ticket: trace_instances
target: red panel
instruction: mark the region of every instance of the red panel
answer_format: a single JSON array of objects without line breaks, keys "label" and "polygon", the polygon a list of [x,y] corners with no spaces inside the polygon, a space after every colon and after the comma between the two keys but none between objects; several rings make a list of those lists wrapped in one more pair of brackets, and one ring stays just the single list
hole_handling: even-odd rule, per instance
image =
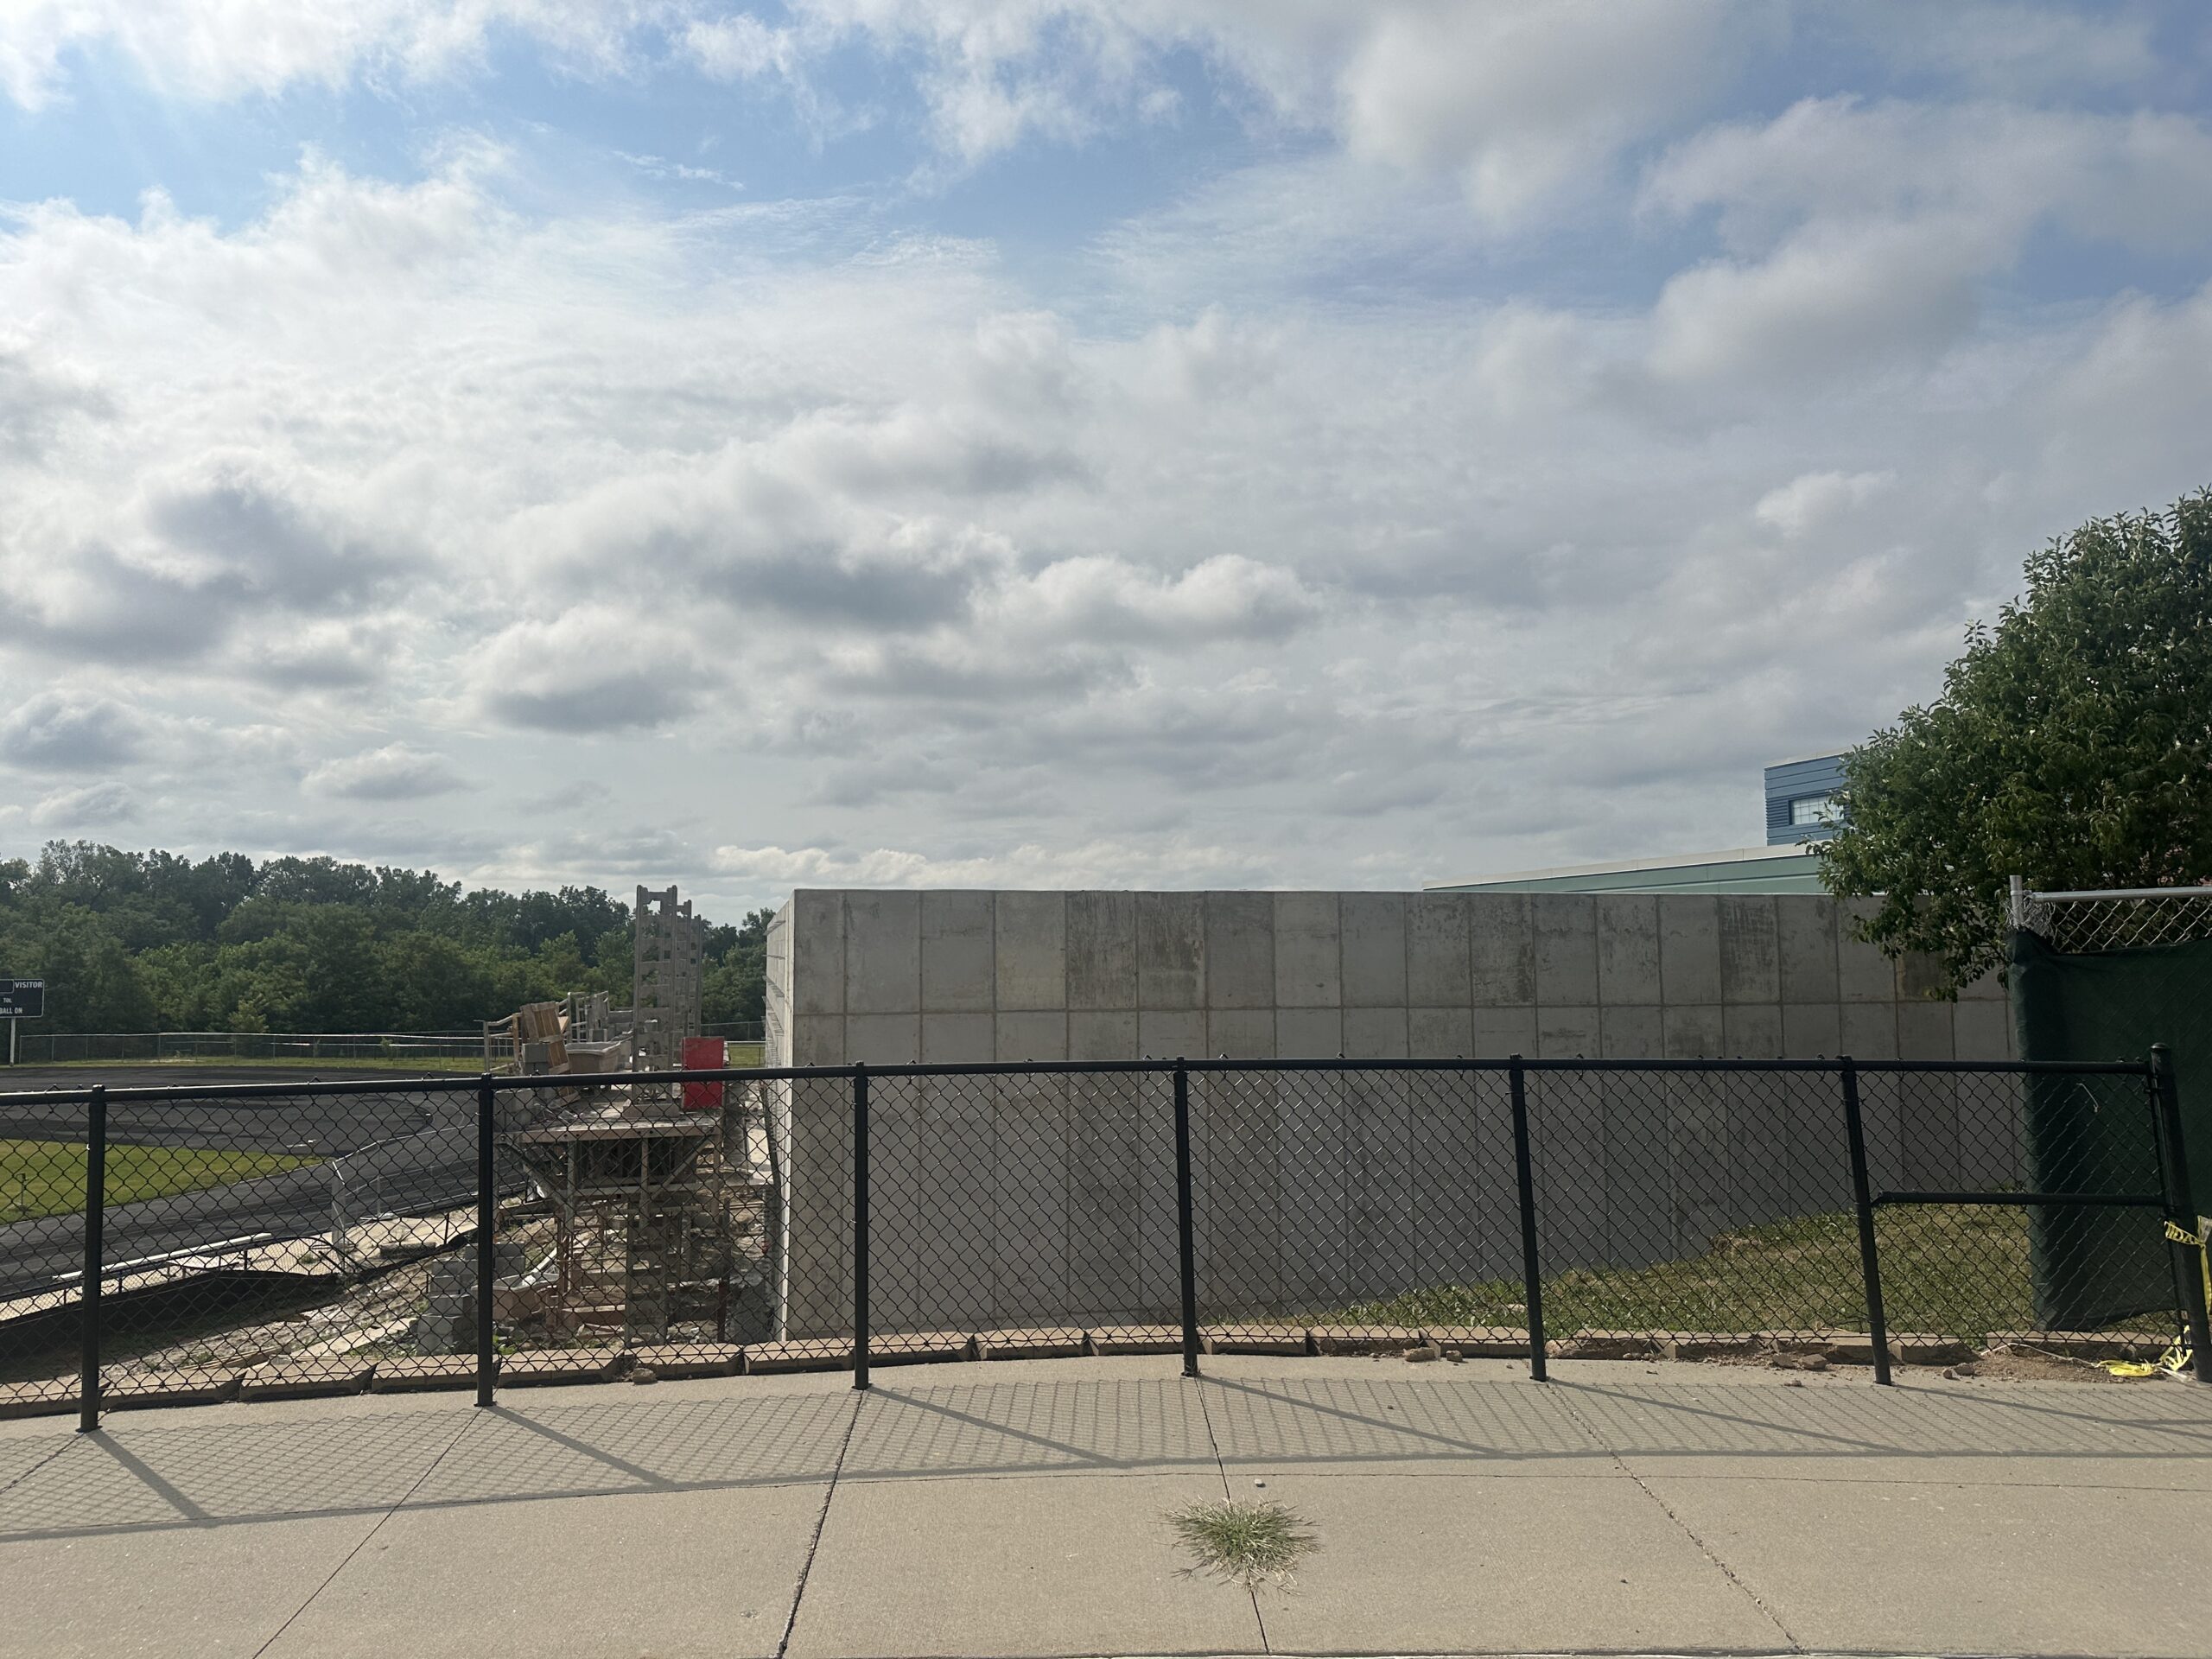
[{"label": "red panel", "polygon": [[[688,1037],[683,1041],[682,1065],[683,1070],[715,1070],[726,1065],[726,1046],[723,1039],[701,1037]],[[686,1109],[719,1109],[724,1103],[724,1085],[720,1083],[687,1083],[683,1085],[683,1103]]]}]

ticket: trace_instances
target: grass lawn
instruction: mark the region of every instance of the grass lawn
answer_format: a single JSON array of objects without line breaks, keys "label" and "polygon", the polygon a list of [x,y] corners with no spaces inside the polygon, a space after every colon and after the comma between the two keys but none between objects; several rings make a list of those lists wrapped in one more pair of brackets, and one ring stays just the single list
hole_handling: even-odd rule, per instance
[{"label": "grass lawn", "polygon": [[[1542,1288],[1546,1332],[1555,1338],[1592,1330],[1645,1332],[1864,1332],[1867,1323],[1855,1220],[1847,1211],[1788,1221],[1722,1234],[1703,1256],[1643,1267],[1568,1269],[1546,1278]],[[1885,1312],[1891,1330],[1974,1338],[2037,1328],[2030,1269],[2028,1216],[2022,1209],[1994,1206],[1894,1206],[1877,1211],[1877,1224]],[[1329,1323],[1526,1327],[1523,1286],[1516,1281],[1428,1287],[1319,1315]],[[2131,1329],[2163,1329],[2175,1316],[2164,1311],[2124,1321]]]},{"label": "grass lawn", "polygon": [[[318,1160],[252,1151],[112,1144],[107,1149],[105,1173],[105,1198],[111,1205],[212,1188],[273,1173]],[[82,1208],[86,1175],[86,1149],[80,1146],[42,1141],[0,1139],[0,1224],[77,1212]]]}]

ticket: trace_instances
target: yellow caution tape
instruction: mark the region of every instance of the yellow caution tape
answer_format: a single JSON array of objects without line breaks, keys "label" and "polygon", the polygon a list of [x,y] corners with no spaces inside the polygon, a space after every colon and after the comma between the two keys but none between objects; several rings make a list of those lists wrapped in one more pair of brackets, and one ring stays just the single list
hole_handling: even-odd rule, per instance
[{"label": "yellow caution tape", "polygon": [[2164,1223],[2164,1236],[2170,1242],[2199,1249],[2204,1248],[2203,1241],[2197,1233],[2169,1219]]}]

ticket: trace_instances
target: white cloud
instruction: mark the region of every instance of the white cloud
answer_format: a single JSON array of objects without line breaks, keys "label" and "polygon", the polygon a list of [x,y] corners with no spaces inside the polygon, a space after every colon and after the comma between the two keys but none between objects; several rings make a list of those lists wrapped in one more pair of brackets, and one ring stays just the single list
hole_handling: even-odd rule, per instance
[{"label": "white cloud", "polygon": [[830,886],[862,886],[900,888],[1002,887],[1034,889],[1116,887],[1188,888],[1212,882],[1249,881],[1257,868],[1249,855],[1220,846],[1098,841],[1074,846],[1023,845],[998,848],[970,856],[936,857],[911,850],[724,846],[715,849],[709,862],[714,871],[771,889]]},{"label": "white cloud", "polygon": [[682,632],[622,607],[586,605],[549,620],[518,621],[499,632],[479,653],[474,691],[484,709],[494,718],[517,727],[555,734],[596,734],[664,726],[691,712],[709,688],[709,670],[694,641]]},{"label": "white cloud", "polygon": [[146,722],[135,710],[108,698],[62,690],[46,690],[29,698],[0,720],[0,760],[14,766],[37,770],[73,771],[106,768],[134,760],[143,752],[146,740]]},{"label": "white cloud", "polygon": [[1847,518],[1861,505],[1893,488],[1897,474],[1887,471],[1850,474],[1827,471],[1804,474],[1761,497],[1753,508],[1753,518],[1792,540],[1801,540]]},{"label": "white cloud", "polygon": [[38,109],[65,86],[61,64],[68,52],[97,48],[118,53],[156,86],[200,99],[276,93],[303,81],[338,86],[357,77],[422,79],[483,67],[493,35],[507,29],[529,36],[579,71],[620,73],[633,65],[638,30],[680,10],[667,0],[13,0],[0,20],[0,86],[19,106]]},{"label": "white cloud", "polygon": [[320,763],[307,773],[303,785],[310,792],[356,800],[372,801],[416,800],[469,788],[468,780],[445,757],[398,742]]},{"label": "white cloud", "polygon": [[[1071,38],[976,0],[942,44],[908,42],[1014,87],[1053,41],[1122,55],[1131,99],[1180,50],[1243,78],[1257,162],[1153,202],[1096,243],[1030,250],[944,234],[936,198],[721,206],[696,213],[583,202],[518,152],[448,144],[416,178],[367,178],[314,156],[271,182],[266,213],[223,227],[156,200],[129,220],[49,200],[0,220],[0,387],[34,388],[22,442],[0,416],[0,759],[55,772],[117,767],[165,841],[454,858],[469,880],[592,880],[633,869],[757,903],[791,880],[1376,883],[1755,838],[1759,761],[1857,737],[1931,689],[1965,620],[2012,594],[2022,555],[2090,513],[2163,500],[2202,480],[2212,296],[2171,279],[2129,293],[2125,264],[2071,264],[2057,302],[2009,277],[2052,239],[2167,258],[2196,235],[2196,129],[2169,116],[2029,118],[1981,141],[1971,118],[1881,99],[1811,104],[1681,141],[1646,174],[1637,220],[1582,188],[1688,118],[1674,102],[1567,122],[1544,200],[1578,200],[1602,271],[1468,213],[1469,180],[1521,130],[1411,103],[1351,156],[1269,121],[1351,134],[1343,79],[1367,35],[1414,9],[1214,5]],[[1484,213],[1542,214],[1507,190]]]},{"label": "white cloud", "polygon": [[137,797],[129,786],[113,779],[78,788],[58,791],[41,798],[31,810],[31,821],[46,829],[66,832],[107,830],[135,821],[142,815]]}]

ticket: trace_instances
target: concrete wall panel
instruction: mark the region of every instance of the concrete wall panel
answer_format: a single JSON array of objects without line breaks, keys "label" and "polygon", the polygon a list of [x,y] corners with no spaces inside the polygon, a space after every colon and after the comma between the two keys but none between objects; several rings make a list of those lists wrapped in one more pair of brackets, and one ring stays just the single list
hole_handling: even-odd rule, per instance
[{"label": "concrete wall panel", "polygon": [[1137,942],[1137,1005],[1141,1010],[1166,1012],[1203,1009],[1206,1006],[1205,943],[1205,894],[1180,893],[1141,893],[1136,895]]},{"label": "concrete wall panel", "polygon": [[1070,979],[1067,945],[1067,912],[1070,895],[1063,893],[1005,892],[995,895],[995,1006],[1001,1011],[1057,1010],[1069,1006]]},{"label": "concrete wall panel", "polygon": [[[851,1014],[893,1014],[920,1011],[921,893],[910,892],[857,892],[844,894],[846,1009]],[[801,952],[808,948],[802,938]]]},{"label": "concrete wall panel", "polygon": [[1599,1000],[1608,1005],[1657,1005],[1661,1000],[1659,944],[1659,899],[1657,895],[1597,894],[1594,912],[1599,967]]},{"label": "concrete wall panel", "polygon": [[1489,1058],[1509,1058],[1516,1054],[1530,1058],[1539,1054],[1539,1013],[1534,1007],[1478,1009],[1474,1012],[1472,1046],[1465,1052],[1471,1057]]},{"label": "concrete wall panel", "polygon": [[1001,1012],[996,1015],[994,1058],[1004,1062],[1052,1062],[1071,1058],[1069,1015],[1063,1012],[1045,1011]]},{"label": "concrete wall panel", "polygon": [[[1536,940],[1530,894],[1466,893],[1473,1002],[1478,1007],[1534,1006],[1536,1001]],[[1594,993],[1587,998],[1554,997],[1546,1000],[1559,1001],[1595,1001]]]},{"label": "concrete wall panel", "polygon": [[1266,893],[1209,893],[1203,896],[1204,924],[1203,972],[1191,982],[1193,1001],[1184,1001],[1184,968],[1179,951],[1182,942],[1171,912],[1163,917],[1159,935],[1175,960],[1159,991],[1146,974],[1154,957],[1148,953],[1141,958],[1141,1007],[1210,1007],[1216,1009],[1265,1010],[1275,1006],[1274,897]]},{"label": "concrete wall panel", "polygon": [[1724,1008],[1722,1052],[1728,1057],[1745,1058],[1777,1058],[1784,1056],[1783,1009],[1779,1005],[1751,1005],[1732,1004]]},{"label": "concrete wall panel", "polygon": [[1344,1053],[1351,1058],[1405,1058],[1410,1053],[1408,1010],[1402,1008],[1346,1008],[1342,1014]]},{"label": "concrete wall panel", "polygon": [[929,1013],[921,1016],[921,1063],[950,1065],[988,1062],[995,1059],[995,1015],[986,1013]]},{"label": "concrete wall panel", "polygon": [[1897,964],[1874,944],[1855,938],[1853,924],[1872,916],[1878,906],[1872,899],[1852,899],[1838,906],[1838,996],[1845,1002],[1894,1001],[1897,996]]},{"label": "concrete wall panel", "polygon": [[1782,1000],[1786,1003],[1830,1004],[1837,1000],[1836,906],[1827,897],[1792,896],[1787,902],[1777,902],[1777,954]]},{"label": "concrete wall panel", "polygon": [[1078,891],[1067,894],[1067,1006],[1072,1010],[1135,1009],[1138,1003],[1137,943],[1137,895],[1130,893]]},{"label": "concrete wall panel", "polygon": [[1207,1016],[1201,1011],[1163,1011],[1142,1010],[1137,1015],[1138,1058],[1165,1058],[1204,1057],[1207,1051]]},{"label": "concrete wall panel", "polygon": [[[1473,1014],[1467,1007],[1446,1008],[1414,1007],[1408,1010],[1408,1047],[1413,1057],[1437,1058],[1470,1057],[1478,1052],[1473,1033]],[[1523,1010],[1533,1022],[1534,1009]]]},{"label": "concrete wall panel", "polygon": [[1601,1046],[1600,1010],[1595,1007],[1548,1007],[1537,1010],[1537,1058],[1551,1059],[1597,1056]]},{"label": "concrete wall panel", "polygon": [[1286,1008],[1276,1011],[1276,1056],[1286,1059],[1335,1058],[1344,1052],[1343,1014],[1337,1008]]},{"label": "concrete wall panel", "polygon": [[1470,907],[1461,895],[1421,893],[1408,896],[1408,994],[1414,1007],[1471,1007],[1469,942]]},{"label": "concrete wall panel", "polygon": [[[799,1063],[1245,1057],[1858,1055],[2004,1056],[2012,1046],[2006,1004],[1984,988],[1955,1004],[1899,996],[1923,969],[1836,940],[1837,906],[1827,899],[1630,895],[807,893],[788,905],[770,936],[771,1039]],[[874,1151],[878,1212],[936,1232],[879,1259],[880,1328],[1173,1318],[1177,1290],[1169,1082],[1164,1076],[886,1081]],[[1502,1074],[1194,1075],[1194,1141],[1202,1144],[1203,1281],[1209,1315],[1311,1313],[1425,1284],[1519,1275],[1506,1080]],[[1716,1231],[1847,1205],[1840,1093],[1832,1076],[1643,1072],[1530,1078],[1546,1266],[1629,1267],[1700,1249]],[[849,1316],[849,1084],[794,1084],[776,1118],[792,1150],[791,1329],[841,1330]],[[2018,1177],[2016,1107],[1966,1096],[1954,1079],[1861,1077],[1871,1160],[1880,1185],[1952,1185]]]},{"label": "concrete wall panel", "polygon": [[840,1014],[845,1011],[844,908],[841,893],[804,889],[793,894],[790,907],[791,937],[804,941],[804,948],[791,962],[791,994],[794,1012],[802,1015]]},{"label": "concrete wall panel", "polygon": [[1212,1057],[1235,1058],[1271,1058],[1276,1055],[1275,1014],[1271,1008],[1216,1010],[1208,1014],[1205,1052]]},{"label": "concrete wall panel", "polygon": [[1338,901],[1337,894],[1283,892],[1273,894],[1274,954],[1271,1004],[1279,1007],[1336,1007],[1343,1005],[1342,947]]},{"label": "concrete wall panel", "polygon": [[1718,1004],[1700,1006],[1669,1006],[1662,1010],[1662,1039],[1664,1057],[1674,1060],[1725,1058],[1724,1009]]},{"label": "concrete wall panel", "polygon": [[1404,1007],[1408,1006],[1407,980],[1407,898],[1402,893],[1347,893],[1340,897],[1344,1004],[1348,1007]]},{"label": "concrete wall panel", "polygon": [[995,976],[994,959],[995,897],[989,892],[931,891],[921,893],[921,1005],[924,1012],[991,1012],[995,1006]]},{"label": "concrete wall panel", "polygon": [[1777,1003],[1781,1001],[1777,904],[1773,896],[1721,895],[1719,902],[1722,1000],[1729,1003]]},{"label": "concrete wall panel", "polygon": [[1834,1058],[1852,1052],[1842,1038],[1840,1010],[1835,1004],[1784,1004],[1782,1009],[1783,1055],[1791,1058]]},{"label": "concrete wall panel", "polygon": [[1071,1010],[1067,1017],[1068,1058],[1081,1061],[1137,1058],[1140,1054],[1137,1014],[1135,1010]]},{"label": "concrete wall panel", "polygon": [[1530,917],[1534,934],[1536,1001],[1540,1006],[1590,1006],[1599,1001],[1594,900],[1589,895],[1540,893],[1530,895]]},{"label": "concrete wall panel", "polygon": [[1661,895],[1659,912],[1662,1001],[1669,1005],[1716,1003],[1722,1000],[1719,899],[1711,895]]},{"label": "concrete wall panel", "polygon": [[845,1022],[845,1063],[873,1065],[915,1064],[919,1062],[921,1016],[917,1014],[875,1014],[849,1015]]}]

